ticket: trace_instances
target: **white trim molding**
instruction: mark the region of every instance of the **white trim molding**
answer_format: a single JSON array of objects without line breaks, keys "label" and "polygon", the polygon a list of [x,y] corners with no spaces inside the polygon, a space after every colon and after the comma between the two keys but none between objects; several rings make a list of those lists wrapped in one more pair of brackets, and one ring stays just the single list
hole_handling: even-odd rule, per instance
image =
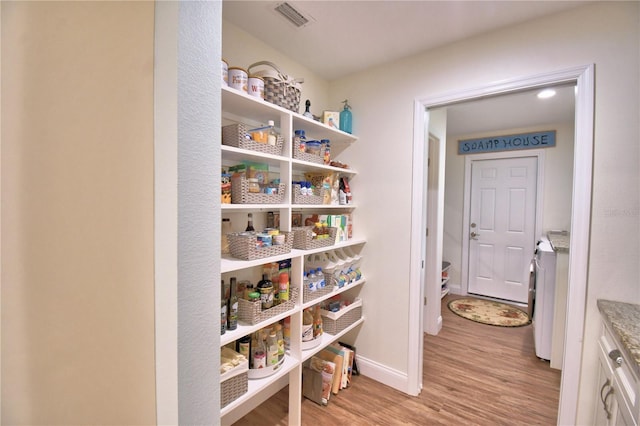
[{"label": "white trim molding", "polygon": [[[429,124],[428,110],[466,101],[524,91],[545,86],[569,83],[576,85],[575,138],[570,252],[567,303],[567,321],[565,331],[565,347],[557,424],[576,424],[582,356],[590,237],[592,172],[594,109],[594,65],[590,64],[562,70],[507,80],[475,88],[419,99],[414,102],[414,126],[413,199],[416,204],[412,209],[411,274],[409,333],[410,350],[420,347],[416,342],[423,340],[422,327],[418,325],[422,322],[422,298],[417,296],[421,295],[424,273],[420,268],[422,251],[426,238],[417,226],[423,221],[425,210],[421,209],[426,192],[426,168],[418,154],[423,155],[427,141],[425,137]],[[421,370],[417,363],[422,361],[422,349],[416,358],[410,357],[408,377],[416,376]]]}]

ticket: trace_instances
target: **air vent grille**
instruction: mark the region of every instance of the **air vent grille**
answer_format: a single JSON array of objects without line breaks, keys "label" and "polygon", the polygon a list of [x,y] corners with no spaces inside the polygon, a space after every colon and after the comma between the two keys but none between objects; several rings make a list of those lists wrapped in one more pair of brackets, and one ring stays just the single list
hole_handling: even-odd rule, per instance
[{"label": "air vent grille", "polygon": [[293,24],[297,27],[301,27],[307,24],[310,21],[306,17],[287,2],[284,2],[277,5],[275,9],[278,12]]}]

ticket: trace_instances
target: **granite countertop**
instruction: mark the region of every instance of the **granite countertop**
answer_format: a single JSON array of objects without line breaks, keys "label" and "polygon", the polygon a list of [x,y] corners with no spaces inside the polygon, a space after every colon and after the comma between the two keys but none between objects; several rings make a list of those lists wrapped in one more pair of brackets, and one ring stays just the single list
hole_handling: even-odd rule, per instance
[{"label": "granite countertop", "polygon": [[640,305],[635,304],[598,299],[597,304],[604,320],[613,331],[615,337],[621,345],[620,349],[623,353],[623,358],[628,361],[629,366],[633,370],[637,377],[640,377]]},{"label": "granite countertop", "polygon": [[570,237],[568,231],[549,231],[547,234],[547,238],[548,238],[554,251],[557,252],[565,252],[565,253],[569,252],[570,242]]}]

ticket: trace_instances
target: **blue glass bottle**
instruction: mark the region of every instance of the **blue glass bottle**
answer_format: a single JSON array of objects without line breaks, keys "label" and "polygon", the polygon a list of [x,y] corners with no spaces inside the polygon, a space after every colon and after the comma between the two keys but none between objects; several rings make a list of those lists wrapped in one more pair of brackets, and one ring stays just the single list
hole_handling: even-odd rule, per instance
[{"label": "blue glass bottle", "polygon": [[344,105],[343,111],[340,112],[339,128],[343,131],[350,134],[352,133],[352,114],[349,107],[348,100],[343,101]]}]

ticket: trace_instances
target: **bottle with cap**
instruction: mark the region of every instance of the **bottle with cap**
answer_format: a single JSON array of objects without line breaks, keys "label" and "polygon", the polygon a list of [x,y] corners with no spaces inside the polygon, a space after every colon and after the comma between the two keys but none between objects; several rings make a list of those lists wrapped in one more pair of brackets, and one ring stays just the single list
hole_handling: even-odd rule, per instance
[{"label": "bottle with cap", "polygon": [[262,368],[266,368],[267,365],[266,360],[266,349],[262,330],[255,333],[251,343],[251,368],[256,369]]},{"label": "bottle with cap", "polygon": [[285,354],[285,343],[282,324],[281,326],[280,322],[275,324],[274,328],[276,335],[278,346],[278,359],[279,361],[283,359]]},{"label": "bottle with cap", "polygon": [[238,307],[237,284],[236,277],[230,277],[230,291],[228,308],[227,323],[227,330],[233,330],[237,329],[238,321]]},{"label": "bottle with cap", "polygon": [[278,287],[279,303],[283,303],[289,300],[289,294],[290,296],[289,289],[290,285],[289,281],[289,277],[287,272],[281,272],[279,275],[279,283]]},{"label": "bottle with cap", "polygon": [[300,152],[302,153],[306,152],[306,135],[304,130],[295,130],[294,135],[294,149],[296,149]]},{"label": "bottle with cap", "polygon": [[314,339],[322,335],[323,331],[323,323],[320,310],[320,306],[316,305],[314,308],[314,322],[313,331]]},{"label": "bottle with cap", "polygon": [[248,221],[247,226],[245,230],[245,232],[254,232],[255,230],[254,226],[253,225],[253,215],[252,213],[248,213]]},{"label": "bottle with cap", "polygon": [[272,328],[267,338],[267,366],[273,366],[277,364],[279,360],[278,355],[278,343],[276,333]]},{"label": "bottle with cap", "polygon": [[343,131],[350,134],[352,133],[352,114],[350,110],[351,108],[349,104],[347,99],[341,102],[345,104],[344,105],[343,111],[340,112],[339,128]]},{"label": "bottle with cap", "polygon": [[328,139],[323,139],[321,140],[321,144],[323,147],[323,161],[325,165],[329,165],[330,163],[330,140]]},{"label": "bottle with cap", "polygon": [[308,308],[303,311],[302,341],[305,342],[312,341],[314,337],[313,332],[313,328],[314,320],[313,316]]},{"label": "bottle with cap", "polygon": [[260,293],[261,304],[262,310],[266,310],[272,308],[274,303],[273,285],[272,281],[268,278],[268,274],[263,274],[263,279],[259,282],[257,287]]},{"label": "bottle with cap", "polygon": [[227,304],[226,293],[225,289],[224,280],[221,280],[221,319],[220,326],[221,324],[220,335],[225,334],[227,325]]},{"label": "bottle with cap", "polygon": [[267,141],[268,145],[276,145],[277,138],[278,134],[275,130],[275,125],[273,120],[268,120],[268,125],[269,129],[267,131]]}]

